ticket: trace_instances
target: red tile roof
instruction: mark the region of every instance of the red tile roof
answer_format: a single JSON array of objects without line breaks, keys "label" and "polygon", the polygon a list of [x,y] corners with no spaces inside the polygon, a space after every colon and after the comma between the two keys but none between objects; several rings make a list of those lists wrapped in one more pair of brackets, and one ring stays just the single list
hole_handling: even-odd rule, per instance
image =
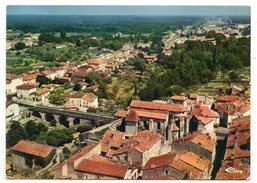
[{"label": "red tile roof", "polygon": [[46,93],[50,91],[49,90],[48,88],[41,88],[37,90],[34,92],[38,95],[41,95]]},{"label": "red tile roof", "polygon": [[213,121],[213,119],[209,118],[201,117],[203,116],[194,115],[198,121],[202,122],[205,126],[206,125]]},{"label": "red tile roof", "polygon": [[147,150],[148,150],[155,144],[159,141],[160,141],[162,137],[160,136],[161,135],[155,134],[152,132],[146,130],[138,132],[136,136],[132,137],[130,140],[132,139],[140,143],[134,146],[137,150],[143,153],[144,152]]},{"label": "red tile roof", "polygon": [[105,64],[108,62],[105,60],[88,60],[88,62],[87,60],[88,64],[96,65]]},{"label": "red tile roof", "polygon": [[[250,176],[250,165],[246,163],[241,163],[237,164],[237,160],[225,160],[222,164],[222,165],[218,173],[217,172],[216,180],[245,180],[249,178]],[[228,171],[228,168],[233,168],[238,171],[230,172]]]},{"label": "red tile roof", "polygon": [[241,97],[237,96],[219,96],[217,99],[218,102],[233,102],[239,99]]},{"label": "red tile roof", "polygon": [[176,153],[168,153],[166,154],[150,158],[149,160],[143,168],[143,170],[145,170],[149,169],[162,167],[169,166],[172,162],[175,157],[176,157]]},{"label": "red tile roof", "polygon": [[11,74],[7,73],[6,75],[6,79],[9,80],[11,80],[16,79],[22,77],[15,74]]},{"label": "red tile roof", "polygon": [[188,97],[182,96],[173,96],[169,99],[174,100],[185,101],[187,98]]},{"label": "red tile roof", "polygon": [[51,151],[55,149],[54,147],[42,144],[37,143],[35,142],[23,140],[20,140],[18,143],[11,148],[12,150],[24,153],[33,155],[35,156],[44,157],[48,156]]},{"label": "red tile roof", "polygon": [[219,114],[216,112],[210,109],[209,108],[208,106],[200,105],[201,106],[197,106],[191,111],[191,115],[195,115],[205,117],[216,118],[220,118]]},{"label": "red tile roof", "polygon": [[175,143],[183,143],[184,141],[187,142],[191,142],[195,144],[199,145],[203,148],[209,151],[209,152],[213,152],[215,148],[216,144],[216,134],[214,132],[210,132],[206,130],[202,130],[198,131],[181,139],[179,139],[172,142]]},{"label": "red tile roof", "polygon": [[140,119],[136,111],[132,110],[130,110],[125,120],[126,121],[131,122],[135,122],[136,123],[140,121]]},{"label": "red tile roof", "polygon": [[78,171],[91,173],[95,174],[108,176],[120,178],[124,178],[125,175],[128,170],[128,168],[127,166],[114,163],[107,163],[107,162],[91,160],[85,159],[86,160],[82,160],[79,164],[76,169]]},{"label": "red tile roof", "polygon": [[170,104],[160,103],[144,101],[136,100],[132,100],[132,101],[130,105],[131,108],[139,108],[155,110],[167,111],[174,112],[183,112],[187,111],[187,109],[181,105],[179,104]]},{"label": "red tile roof", "polygon": [[25,90],[29,90],[35,88],[36,88],[36,84],[23,84],[16,87],[18,89]]},{"label": "red tile roof", "polygon": [[94,90],[99,88],[101,86],[97,84],[98,85],[93,85],[86,88],[89,89],[93,89]]},{"label": "red tile roof", "polygon": [[119,117],[126,118],[127,114],[127,111],[125,110],[119,110],[113,115]]},{"label": "red tile roof", "polygon": [[65,109],[78,109],[77,105],[73,103],[66,103],[64,106]]},{"label": "red tile roof", "polygon": [[105,133],[101,142],[101,151],[105,152],[107,153],[110,149],[112,147],[120,147],[122,143],[122,141],[125,137],[125,133],[116,131],[109,130],[108,129]]},{"label": "red tile roof", "polygon": [[196,168],[201,171],[203,171],[209,166],[211,162],[209,160],[205,159],[203,159],[199,156],[191,152],[185,152],[185,153],[181,155],[180,160]]},{"label": "red tile roof", "polygon": [[87,93],[81,98],[84,100],[88,102],[94,102],[94,100],[98,97],[92,93]]},{"label": "red tile roof", "polygon": [[84,77],[88,75],[88,73],[86,72],[80,71],[76,71],[78,72],[75,72],[71,75],[74,77]]},{"label": "red tile roof", "polygon": [[81,99],[85,94],[83,93],[73,92],[75,93],[71,93],[66,96],[69,98],[77,98]]}]

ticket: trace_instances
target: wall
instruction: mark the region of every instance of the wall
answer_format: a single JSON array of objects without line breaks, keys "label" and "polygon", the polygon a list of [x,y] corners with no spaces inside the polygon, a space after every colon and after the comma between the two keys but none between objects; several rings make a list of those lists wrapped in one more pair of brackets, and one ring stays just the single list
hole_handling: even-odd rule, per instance
[{"label": "wall", "polygon": [[212,153],[205,149],[200,146],[202,145],[195,144],[189,141],[185,142],[176,143],[172,143],[171,146],[171,151],[176,151],[187,150],[185,151],[189,150],[196,154],[205,158],[211,161],[215,160],[214,159],[215,153],[215,149],[213,153]]},{"label": "wall", "polygon": [[129,134],[133,134],[137,132],[138,130],[138,124],[134,122],[130,122],[126,121],[125,124],[126,124],[125,127],[125,132]]},{"label": "wall", "polygon": [[16,87],[23,84],[23,82],[22,78],[19,78],[11,80],[11,83],[6,85],[7,95],[10,94],[16,93]]},{"label": "wall", "polygon": [[36,88],[32,88],[34,89],[27,90],[17,89],[17,96],[18,98],[27,99],[28,100],[30,96],[30,94],[36,91]]},{"label": "wall", "polygon": [[12,151],[13,167],[15,169],[26,169],[28,168],[25,162],[25,158],[24,154],[16,151]]},{"label": "wall", "polygon": [[19,105],[15,103],[10,105],[6,108],[6,122],[9,123],[9,121],[14,120],[18,120],[19,118]]}]

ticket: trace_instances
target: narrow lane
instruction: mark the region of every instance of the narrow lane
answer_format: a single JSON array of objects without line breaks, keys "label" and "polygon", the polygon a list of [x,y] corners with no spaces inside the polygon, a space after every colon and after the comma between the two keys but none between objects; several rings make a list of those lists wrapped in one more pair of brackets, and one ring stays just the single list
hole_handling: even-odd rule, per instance
[{"label": "narrow lane", "polygon": [[222,160],[224,159],[225,152],[226,150],[227,138],[223,139],[225,140],[218,140],[217,142],[216,149],[216,153],[214,162],[214,166],[211,174],[211,180],[215,180],[217,173],[219,170],[222,164]]}]

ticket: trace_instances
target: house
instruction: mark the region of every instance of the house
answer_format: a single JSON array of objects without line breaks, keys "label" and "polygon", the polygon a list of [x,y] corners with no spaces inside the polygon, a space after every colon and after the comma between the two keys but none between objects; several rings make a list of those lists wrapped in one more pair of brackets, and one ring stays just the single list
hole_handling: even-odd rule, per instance
[{"label": "house", "polygon": [[77,71],[73,73],[71,79],[74,83],[75,82],[85,81],[85,77],[89,74],[87,72],[81,71]]},{"label": "house", "polygon": [[44,166],[46,166],[52,161],[54,157],[56,152],[56,148],[47,145],[39,144],[35,142],[23,140],[20,140],[18,143],[11,148],[12,151],[13,167],[15,170],[20,169],[30,169],[34,164],[38,166],[42,165],[42,158],[44,161]]},{"label": "house", "polygon": [[79,82],[80,87],[81,85],[81,90],[85,90],[87,88],[88,84],[89,83],[83,82]]},{"label": "house", "polygon": [[215,126],[219,126],[220,124],[220,117],[218,113],[210,109],[208,106],[204,105],[200,102],[196,104],[194,109],[191,112],[192,117],[190,121],[190,125],[189,130],[191,132],[201,130],[207,130],[213,132]]},{"label": "house", "polygon": [[151,179],[155,177],[170,176],[171,176],[173,180],[192,179],[210,179],[210,172],[211,164],[210,160],[208,160],[192,152],[188,151],[181,151],[177,152],[169,152],[169,153],[154,157],[151,158],[142,169],[142,179]]},{"label": "house", "polygon": [[168,127],[168,120],[169,116],[167,111],[162,111],[154,110],[156,111],[151,111],[144,109],[139,109],[132,108],[134,109],[128,109],[130,110],[124,112],[122,111],[116,111],[118,112],[114,115],[119,116],[124,118],[125,124],[125,129],[126,133],[130,134],[134,134],[139,131],[143,130],[147,130],[156,132],[165,137],[166,135],[166,130]]},{"label": "house", "polygon": [[79,179],[105,179],[103,180],[110,179],[137,179],[137,169],[130,168],[129,166],[120,164],[115,162],[113,162],[103,157],[99,156],[94,156],[91,158],[82,160],[75,169],[77,175]]},{"label": "house", "polygon": [[214,101],[213,97],[205,95],[200,95],[200,93],[197,97],[197,102],[202,102],[202,104],[209,106],[209,109],[211,107],[214,102]]},{"label": "house", "polygon": [[217,97],[216,102],[217,103],[227,103],[234,102],[240,98],[239,96],[232,95],[229,95],[225,96],[221,96]]},{"label": "house", "polygon": [[19,111],[19,105],[11,100],[7,100],[6,103],[6,123],[8,123],[13,120],[18,120],[20,116]]},{"label": "house", "polygon": [[87,61],[89,66],[96,66],[98,68],[97,71],[101,71],[105,72],[107,64],[107,61],[105,60],[89,60]]},{"label": "house", "polygon": [[49,69],[42,71],[41,73],[48,78],[52,80],[56,78],[54,77],[57,77],[56,73],[53,71]]},{"label": "house", "polygon": [[137,134],[123,140],[123,142],[118,150],[113,150],[115,151],[110,154],[112,154],[112,158],[113,160],[123,162],[121,163],[131,164],[136,167],[140,169],[142,168],[151,157],[158,156],[160,153],[162,145],[162,137],[159,135],[149,131],[145,130],[137,133]]},{"label": "house", "polygon": [[77,167],[80,162],[84,159],[88,159],[92,157],[95,154],[100,154],[100,144],[94,143],[91,144],[86,146],[82,148],[81,149],[66,160],[57,166],[54,170],[54,178],[57,179],[63,179],[67,177],[70,179],[78,178],[75,172],[75,167]]},{"label": "house", "polygon": [[[171,125],[171,119],[174,119],[176,124],[179,128],[180,129],[179,133],[179,137],[181,137],[189,131],[189,120],[187,108],[179,104],[172,104],[166,103],[152,102],[136,100],[132,100],[129,107],[127,108],[130,110],[136,110],[138,114],[138,111],[142,111],[149,112],[146,114],[150,115],[150,113],[154,113],[152,115],[156,114],[155,116],[161,116],[162,120],[160,122],[160,117],[157,121],[155,120],[148,120],[150,121],[145,120],[144,125],[146,129],[151,130],[151,126],[152,127],[158,131],[159,129],[160,131],[165,137],[165,127],[167,131],[168,126]],[[164,119],[167,114],[168,118],[167,122],[163,123]],[[150,125],[152,121],[153,121],[154,125],[154,126]],[[154,119],[152,118],[147,118],[150,119]]]},{"label": "house", "polygon": [[145,164],[151,157],[156,156],[160,154],[162,144],[162,140],[161,136],[152,132],[146,130],[138,132],[137,134],[132,135],[126,134],[122,132],[107,130],[101,142],[101,155],[109,158],[116,162],[119,162],[123,164],[135,166],[135,167],[139,168],[145,165]]},{"label": "house", "polygon": [[30,94],[36,91],[37,90],[36,85],[35,83],[31,83],[27,84],[23,84],[16,87],[17,93],[17,97],[21,99],[26,99],[27,101],[30,97]]},{"label": "house", "polygon": [[242,98],[238,98],[236,95],[236,99],[227,99],[225,102],[223,99],[223,101],[216,104],[215,105],[214,107],[221,117],[221,121],[222,125],[227,127],[228,126],[231,124],[232,120],[237,118],[241,116],[246,116],[250,115],[251,111],[250,110],[250,101],[248,98],[244,99]]},{"label": "house", "polygon": [[80,111],[85,111],[90,107],[94,108],[98,108],[98,97],[92,93],[79,93],[75,92],[77,93],[72,93],[68,94],[68,100],[67,104],[74,104],[78,107]]},{"label": "house", "polygon": [[48,97],[50,93],[50,90],[47,88],[41,88],[39,89],[38,89],[34,92],[30,94],[30,100],[34,101],[35,102],[40,102],[44,104],[47,104],[48,102]]},{"label": "house", "polygon": [[149,55],[145,55],[144,58],[145,59],[150,63],[157,60],[157,58],[158,54],[153,54]]},{"label": "house", "polygon": [[7,95],[16,93],[16,87],[23,84],[23,80],[22,77],[15,74],[8,74],[7,72],[6,77],[6,93]]},{"label": "house", "polygon": [[189,150],[194,153],[200,156],[213,162],[215,157],[216,151],[216,139],[217,141],[216,135],[214,132],[210,132],[206,130],[202,130],[195,132],[190,135],[187,135],[184,137],[173,141],[171,145],[171,150],[172,152],[181,151],[185,150],[185,151]]},{"label": "house", "polygon": [[250,116],[246,116],[244,117],[238,118],[233,120],[231,126],[229,126],[229,130],[226,148],[224,159],[220,168],[216,176],[216,180],[246,180],[250,178],[250,163],[251,165],[250,156]]},{"label": "house", "polygon": [[41,75],[38,73],[31,72],[33,73],[28,72],[22,76],[23,83],[36,83],[36,79],[38,75]]},{"label": "house", "polygon": [[121,146],[123,138],[124,140],[126,135],[126,134],[122,132],[110,130],[107,130],[104,135],[101,141],[101,155],[103,156],[107,156],[108,153],[112,150],[116,150]]},{"label": "house", "polygon": [[168,103],[175,104],[179,104],[185,107],[187,106],[187,97],[183,96],[173,96],[170,98],[170,102]]},{"label": "house", "polygon": [[78,70],[83,72],[87,72],[88,73],[92,71],[92,68],[89,66],[87,65],[83,65],[79,67]]}]

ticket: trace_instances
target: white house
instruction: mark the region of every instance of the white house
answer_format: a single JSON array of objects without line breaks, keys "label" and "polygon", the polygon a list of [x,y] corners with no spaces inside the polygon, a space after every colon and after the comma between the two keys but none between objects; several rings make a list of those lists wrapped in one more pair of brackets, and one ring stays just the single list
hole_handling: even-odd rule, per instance
[{"label": "white house", "polygon": [[6,77],[6,93],[7,95],[11,94],[16,93],[16,87],[22,84],[23,84],[23,80],[22,77],[19,76],[15,74],[7,74]]},{"label": "white house", "polygon": [[47,88],[41,88],[39,89],[34,92],[30,94],[30,99],[33,101],[37,102],[41,102],[45,104],[49,103],[48,102],[48,95],[50,94],[50,90]]},{"label": "white house", "polygon": [[68,104],[74,104],[78,107],[80,111],[85,111],[90,107],[94,108],[98,108],[98,97],[92,93],[85,93],[87,94],[81,93],[72,93],[68,95],[68,99],[69,99],[67,103]]},{"label": "white house", "polygon": [[32,83],[28,84],[23,84],[16,87],[17,93],[17,97],[21,99],[26,99],[27,101],[30,97],[30,94],[36,91],[37,90],[36,85],[35,83]]}]

